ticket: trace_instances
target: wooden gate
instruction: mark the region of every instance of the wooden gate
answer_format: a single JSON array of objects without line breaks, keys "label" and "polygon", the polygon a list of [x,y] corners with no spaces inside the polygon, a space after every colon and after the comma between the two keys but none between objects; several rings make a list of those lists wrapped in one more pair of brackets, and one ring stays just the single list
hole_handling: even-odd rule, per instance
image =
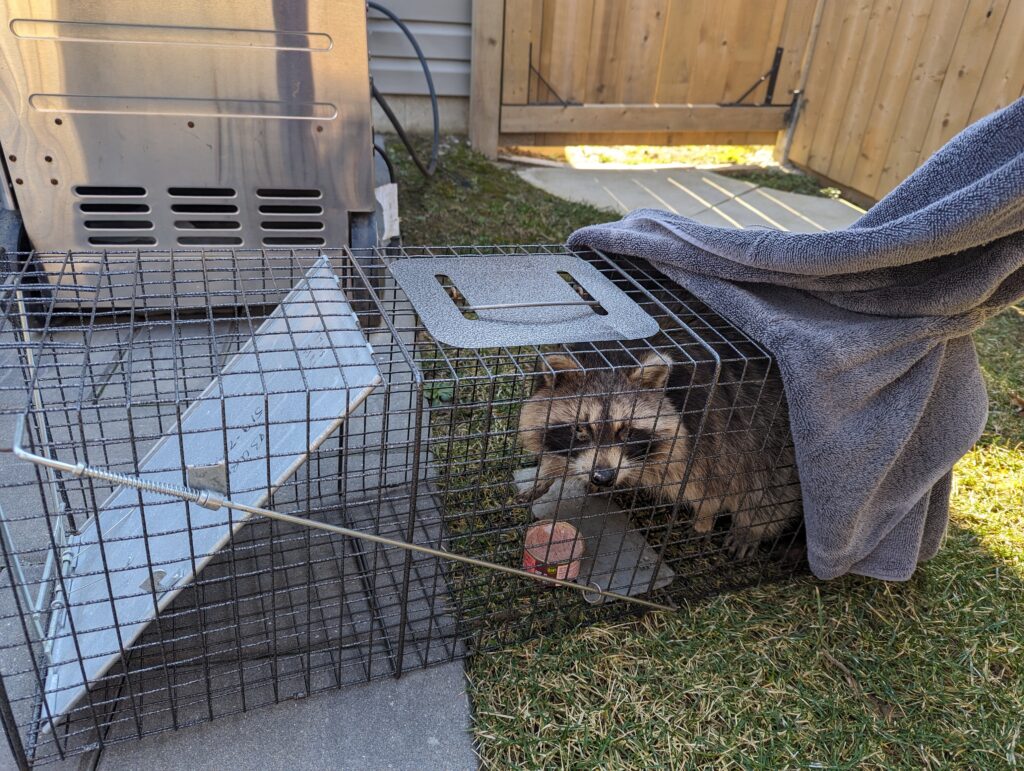
[{"label": "wooden gate", "polygon": [[[515,0],[476,0],[474,7],[474,71],[476,100],[499,99],[491,109],[503,143],[562,145],[576,141],[663,144],[691,142],[772,142],[782,126],[798,77],[816,0]],[[500,71],[500,94],[482,92],[496,82],[480,72],[481,66]]]},{"label": "wooden gate", "polygon": [[[781,143],[788,160],[868,202],[883,196],[965,126],[1024,95],[1024,0],[697,0],[695,0],[474,0],[473,141],[482,150],[493,153],[499,140],[511,144],[635,143],[664,144],[725,142],[774,143],[787,118],[793,90],[804,80],[802,107],[788,140]],[[746,93],[772,66],[777,48],[782,48],[770,105],[765,105],[767,79]]]}]

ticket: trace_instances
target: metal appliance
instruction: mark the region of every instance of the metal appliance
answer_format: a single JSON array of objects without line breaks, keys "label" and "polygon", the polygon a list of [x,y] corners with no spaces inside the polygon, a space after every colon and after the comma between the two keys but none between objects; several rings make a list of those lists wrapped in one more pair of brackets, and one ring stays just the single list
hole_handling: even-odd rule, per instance
[{"label": "metal appliance", "polygon": [[159,3],[112,0],[96,3],[24,0],[0,0],[0,143],[10,184],[5,203],[20,212],[31,246],[40,251],[138,249],[286,248],[374,244],[374,165],[365,5],[358,0],[272,0],[268,2],[175,0]]}]

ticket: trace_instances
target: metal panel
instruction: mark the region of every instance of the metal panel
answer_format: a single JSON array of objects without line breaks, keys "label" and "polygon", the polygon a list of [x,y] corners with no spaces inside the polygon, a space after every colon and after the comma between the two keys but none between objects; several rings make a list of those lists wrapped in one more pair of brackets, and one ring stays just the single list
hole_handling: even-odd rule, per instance
[{"label": "metal panel", "polygon": [[[140,462],[139,475],[150,483],[180,485],[186,472],[180,465],[183,457],[188,467],[221,468],[230,484],[222,492],[250,505],[261,506],[369,394],[381,379],[370,348],[326,258],[317,263],[239,352]],[[248,520],[225,509],[211,511],[160,495],[121,487],[100,508],[98,514],[69,545],[66,608],[53,617],[53,645],[45,692],[50,716],[63,715],[84,695],[89,685],[120,660],[119,649],[127,649]],[[191,474],[188,481],[195,486],[199,476]]]},{"label": "metal panel", "polygon": [[[426,2],[422,0],[381,0],[382,4],[391,10],[406,22],[420,22],[425,21],[458,24],[470,24],[472,0],[430,0]],[[375,12],[371,12],[371,17],[378,16]]]},{"label": "metal panel", "polygon": [[365,8],[358,0],[297,0],[255,4],[242,0],[209,3],[193,0],[152,3],[116,0],[100,3],[0,0],[0,134],[28,231],[36,248],[243,247],[341,246],[348,242],[348,213],[374,211]]},{"label": "metal panel", "polygon": [[[371,66],[374,82],[385,96],[427,96],[429,92],[418,59],[388,58],[374,58]],[[440,97],[457,97],[468,98],[470,79],[470,62],[428,59],[436,91]]]},{"label": "metal panel", "polygon": [[642,339],[658,333],[658,323],[623,291],[588,263],[573,255],[525,256],[501,264],[488,256],[395,260],[388,266],[432,336],[443,343],[462,348],[478,348]]}]

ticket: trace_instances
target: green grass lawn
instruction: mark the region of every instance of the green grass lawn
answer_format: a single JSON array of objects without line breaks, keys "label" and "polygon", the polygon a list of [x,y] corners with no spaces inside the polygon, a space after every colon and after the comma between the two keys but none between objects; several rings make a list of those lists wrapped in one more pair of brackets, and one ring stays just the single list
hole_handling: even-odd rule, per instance
[{"label": "green grass lawn", "polygon": [[[655,613],[631,623],[596,625],[560,639],[541,640],[470,660],[467,668],[475,710],[474,729],[484,766],[497,768],[582,767],[899,768],[1013,768],[1024,765],[1024,421],[1017,401],[1024,392],[1024,309],[1011,309],[990,322],[976,337],[991,396],[991,413],[985,437],[957,467],[953,522],[943,551],[904,585],[850,577],[826,583],[809,578],[718,597],[671,614]],[[396,144],[390,148],[399,170],[402,224],[405,243],[521,243],[562,241],[575,227],[612,218],[613,214],[560,200],[489,164],[459,140],[448,139],[443,156],[445,175],[423,182]]]}]

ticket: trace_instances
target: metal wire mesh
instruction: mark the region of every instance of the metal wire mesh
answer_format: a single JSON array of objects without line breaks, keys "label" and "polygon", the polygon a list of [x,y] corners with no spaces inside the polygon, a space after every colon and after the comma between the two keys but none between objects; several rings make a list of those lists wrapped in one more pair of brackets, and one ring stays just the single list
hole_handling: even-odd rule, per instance
[{"label": "metal wire mesh", "polygon": [[[588,253],[581,257],[657,322],[660,332],[642,340],[475,348],[447,346],[432,335],[390,271],[397,261],[451,258],[454,275],[440,284],[467,324],[484,324],[503,309],[475,305],[460,291],[455,263],[463,256],[487,257],[504,266],[531,255],[570,255],[563,248],[538,246],[369,251],[174,253],[153,252],[7,256],[16,269],[2,289],[3,431],[22,415],[28,451],[67,463],[205,489],[327,527],[316,529],[132,490],[121,483],[21,462],[8,464],[0,484],[4,521],[1,662],[5,727],[38,763],[104,743],[128,739],[513,644],[534,637],[801,572],[798,486],[781,384],[772,359],[741,332],[644,263]],[[360,339],[370,349],[378,379],[370,385],[353,380]],[[569,277],[582,313],[601,315],[601,303]],[[338,288],[313,289],[311,274],[325,263]],[[547,585],[529,572],[577,583],[581,591]],[[285,360],[271,367],[264,343]]]}]

